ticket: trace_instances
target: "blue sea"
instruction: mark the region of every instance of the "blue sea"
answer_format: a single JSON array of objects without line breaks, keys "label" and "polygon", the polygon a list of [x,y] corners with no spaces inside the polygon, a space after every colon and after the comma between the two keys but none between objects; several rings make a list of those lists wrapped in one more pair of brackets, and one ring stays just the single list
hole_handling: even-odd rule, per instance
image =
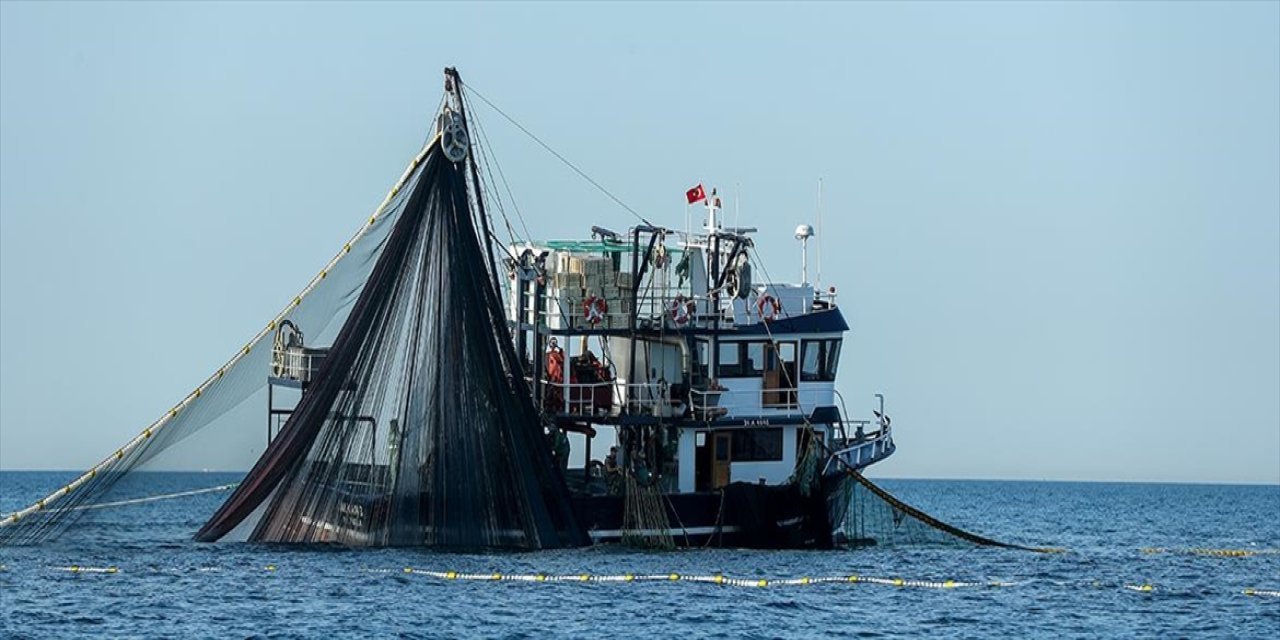
[{"label": "blue sea", "polygon": [[[193,543],[189,537],[228,494],[216,493],[94,511],[92,520],[56,541],[32,547],[0,548],[0,635],[8,638],[149,637],[394,637],[421,638],[492,637],[812,638],[817,637],[1280,637],[1280,598],[1265,592],[1280,592],[1280,485],[1252,486],[915,480],[884,480],[880,484],[905,501],[949,523],[999,540],[1065,549],[1051,554],[960,545],[908,546],[832,551],[689,550],[653,553],[620,547],[529,553],[452,554],[413,549],[375,550]],[[69,473],[3,472],[0,476],[0,511],[13,511],[73,478]],[[212,473],[154,473],[145,482],[157,494],[212,487],[238,478]],[[642,578],[672,574],[772,581],[760,587]],[[432,577],[431,571],[534,576],[530,581],[469,581]],[[536,575],[640,576],[612,582],[537,581]],[[840,582],[786,585],[776,580],[839,576]],[[1235,556],[1203,550],[1247,551]]]}]

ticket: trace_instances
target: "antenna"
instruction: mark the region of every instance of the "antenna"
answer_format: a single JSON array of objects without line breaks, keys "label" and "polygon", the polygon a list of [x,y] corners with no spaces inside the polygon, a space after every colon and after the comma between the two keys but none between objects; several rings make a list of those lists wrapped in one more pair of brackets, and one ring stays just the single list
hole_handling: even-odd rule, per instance
[{"label": "antenna", "polygon": [[822,279],[822,239],[823,235],[822,228],[822,193],[823,179],[819,176],[818,181],[817,208],[817,234],[818,242],[816,259],[817,265],[817,275],[816,280],[818,289],[821,289]]},{"label": "antenna", "polygon": [[741,195],[740,182],[735,182],[735,216],[734,227],[740,227],[740,203]]}]

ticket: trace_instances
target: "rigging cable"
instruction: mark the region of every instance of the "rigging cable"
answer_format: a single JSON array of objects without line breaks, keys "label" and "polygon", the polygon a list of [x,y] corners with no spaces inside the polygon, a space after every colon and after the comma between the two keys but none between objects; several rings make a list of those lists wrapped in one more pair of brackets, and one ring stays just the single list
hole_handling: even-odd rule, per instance
[{"label": "rigging cable", "polygon": [[[473,128],[473,139],[476,143],[474,161],[484,172],[487,177],[488,185],[495,185],[491,188],[482,183],[482,187],[496,205],[497,210],[502,217],[509,236],[510,243],[514,245],[519,237],[515,231],[507,214],[500,192],[495,191],[497,183],[494,179],[489,158],[492,153],[490,148],[486,153],[485,148],[488,144],[486,139],[482,135],[478,120],[472,122]],[[526,227],[526,236],[529,234]]]},{"label": "rigging cable", "polygon": [[[492,157],[492,166],[497,169],[497,172],[522,229],[525,235],[525,240],[531,240],[532,236],[525,220],[498,160],[497,155],[493,150],[488,137],[478,119],[475,120],[477,134],[485,150],[484,157],[487,171]],[[492,182],[492,173],[490,177]]]},{"label": "rigging cable", "polygon": [[588,182],[598,190],[645,224],[650,226],[654,226],[651,222],[584,172],[562,155],[501,109],[481,93],[475,89],[474,85],[468,84],[468,90],[479,98],[491,108],[542,147]]}]

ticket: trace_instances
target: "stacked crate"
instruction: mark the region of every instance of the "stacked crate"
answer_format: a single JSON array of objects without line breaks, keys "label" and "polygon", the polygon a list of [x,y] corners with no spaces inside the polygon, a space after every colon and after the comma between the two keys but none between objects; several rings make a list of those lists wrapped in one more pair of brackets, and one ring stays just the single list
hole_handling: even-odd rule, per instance
[{"label": "stacked crate", "polygon": [[554,329],[574,327],[581,318],[585,284],[581,259],[567,252],[557,252],[556,257],[552,264],[555,270],[550,281],[554,290],[546,299],[548,323]]}]

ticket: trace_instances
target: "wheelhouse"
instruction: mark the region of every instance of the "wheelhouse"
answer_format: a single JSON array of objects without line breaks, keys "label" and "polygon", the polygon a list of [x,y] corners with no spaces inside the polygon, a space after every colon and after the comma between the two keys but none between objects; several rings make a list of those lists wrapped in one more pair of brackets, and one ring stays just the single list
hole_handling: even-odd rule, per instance
[{"label": "wheelhouse", "polygon": [[590,240],[556,240],[508,246],[508,319],[536,401],[551,421],[570,435],[560,460],[588,490],[601,488],[598,479],[629,456],[640,456],[667,492],[711,491],[736,480],[774,485],[789,481],[812,436],[831,453],[878,441],[860,467],[893,453],[887,425],[871,435],[864,428],[870,422],[846,423],[836,385],[847,322],[836,302],[836,289],[820,290],[809,283],[755,283],[754,229],[726,228],[716,222],[720,199],[708,198],[708,224],[702,234],[641,225],[621,234],[594,226]]}]

